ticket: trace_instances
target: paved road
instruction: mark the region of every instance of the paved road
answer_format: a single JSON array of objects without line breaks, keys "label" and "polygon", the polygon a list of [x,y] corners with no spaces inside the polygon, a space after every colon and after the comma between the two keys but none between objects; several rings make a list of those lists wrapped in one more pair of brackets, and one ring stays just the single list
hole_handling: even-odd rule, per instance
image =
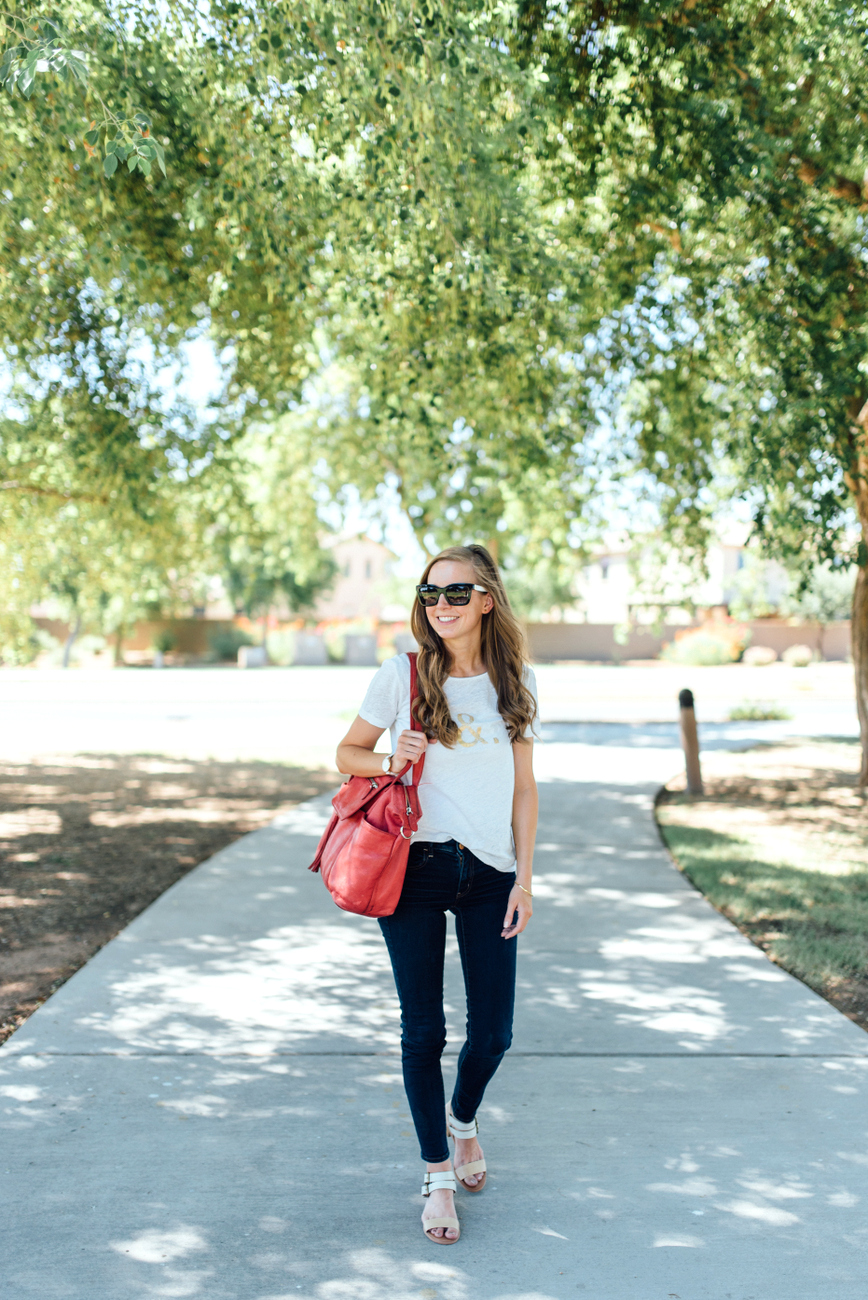
[{"label": "paved road", "polygon": [[[162,753],[190,758],[259,759],[332,765],[335,747],[357,710],[373,669],[334,666],[241,672],[228,668],[168,670],[133,669],[121,671],[3,670],[0,674],[0,754],[7,759],[26,759],[34,755],[83,752],[122,753]],[[851,666],[837,663],[816,664],[806,669],[791,669],[780,663],[759,669],[741,665],[687,669],[662,663],[636,667],[577,664],[537,666],[542,717],[548,722],[586,725],[592,723],[662,726],[664,748],[676,743],[677,696],[681,687],[690,687],[696,695],[700,728],[722,725],[731,707],[746,700],[776,701],[792,714],[789,722],[730,725],[728,735],[777,737],[782,734],[858,735]],[[634,736],[628,743],[649,743],[650,731],[644,741]]]},{"label": "paved road", "polygon": [[[463,1239],[449,1251],[427,1244],[418,1228],[420,1171],[396,1056],[396,1006],[377,924],[335,910],[318,879],[306,872],[327,803],[315,800],[225,850],[173,887],[64,986],[0,1051],[0,1172],[4,1198],[0,1290],[5,1300],[135,1300],[179,1296],[211,1300],[544,1300],[863,1300],[868,1282],[866,1247],[868,1036],[769,962],[684,882],[661,847],[651,816],[652,793],[678,764],[672,749],[651,733],[644,745],[555,741],[538,747],[542,813],[534,922],[522,942],[516,1044],[490,1089],[480,1120],[492,1175],[481,1197],[460,1196]],[[447,985],[452,1057],[460,1046],[461,994],[453,958]]]}]

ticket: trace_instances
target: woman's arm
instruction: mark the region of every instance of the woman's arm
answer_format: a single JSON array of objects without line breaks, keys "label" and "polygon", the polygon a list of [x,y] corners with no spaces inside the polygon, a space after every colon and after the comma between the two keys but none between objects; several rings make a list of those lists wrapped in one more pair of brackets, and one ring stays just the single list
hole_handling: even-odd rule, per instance
[{"label": "woman's arm", "polygon": [[[338,771],[346,775],[372,777],[383,774],[382,762],[385,755],[374,753],[374,748],[384,730],[357,716],[346,735],[338,746],[336,757]],[[406,730],[400,734],[390,768],[393,773],[399,772],[408,760],[415,763],[428,745],[427,737],[420,731]]]},{"label": "woman's arm", "polygon": [[511,939],[525,928],[532,915],[532,883],[533,855],[538,816],[538,794],[532,767],[533,741],[530,739],[513,743],[515,775],[512,822],[516,851],[516,883],[510,894],[502,937]]}]

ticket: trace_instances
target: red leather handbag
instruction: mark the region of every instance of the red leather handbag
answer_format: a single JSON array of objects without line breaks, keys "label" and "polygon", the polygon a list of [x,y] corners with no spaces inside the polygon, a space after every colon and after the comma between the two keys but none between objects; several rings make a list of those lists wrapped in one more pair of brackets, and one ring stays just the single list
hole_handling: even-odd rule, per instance
[{"label": "red leather handbag", "polygon": [[[424,753],[414,768],[412,785],[404,785],[400,779],[412,765],[408,762],[398,774],[373,777],[352,776],[332,799],[334,813],[320,842],[310,871],[321,871],[324,883],[339,907],[350,912],[375,917],[391,915],[397,907],[404,881],[412,832],[416,830],[421,813],[418,795],[418,786],[424,765]],[[416,694],[417,673],[415,652],[409,656],[411,672],[410,692],[411,706]],[[421,730],[411,712],[411,729]]]}]

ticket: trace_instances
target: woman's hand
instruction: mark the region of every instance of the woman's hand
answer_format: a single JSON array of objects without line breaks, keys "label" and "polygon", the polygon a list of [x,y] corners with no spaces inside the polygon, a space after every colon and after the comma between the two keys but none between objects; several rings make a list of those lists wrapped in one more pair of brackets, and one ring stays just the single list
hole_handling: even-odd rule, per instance
[{"label": "woman's hand", "polygon": [[[382,775],[384,755],[373,752],[384,730],[357,716],[337,749],[336,764],[341,774],[376,778]],[[400,734],[395,753],[391,758],[390,771],[395,776],[409,761],[415,763],[422,756],[428,744],[436,742],[427,738],[424,733],[407,729]]]},{"label": "woman's hand", "polygon": [[408,761],[415,764],[421,757],[429,745],[438,743],[435,738],[429,739],[423,732],[410,729],[400,732],[392,760],[391,769],[394,773],[400,771]]},{"label": "woman's hand", "polygon": [[510,893],[501,937],[508,939],[514,938],[525,929],[533,913],[532,896],[515,883]]}]

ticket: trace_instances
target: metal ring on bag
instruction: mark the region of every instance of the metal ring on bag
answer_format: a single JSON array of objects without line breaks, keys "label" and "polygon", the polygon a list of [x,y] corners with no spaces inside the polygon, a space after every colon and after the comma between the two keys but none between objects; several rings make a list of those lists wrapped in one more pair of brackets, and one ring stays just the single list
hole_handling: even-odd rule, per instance
[{"label": "metal ring on bag", "polygon": [[411,837],[411,835],[407,835],[405,834],[403,826],[400,829],[401,836],[406,839],[409,840]]}]

